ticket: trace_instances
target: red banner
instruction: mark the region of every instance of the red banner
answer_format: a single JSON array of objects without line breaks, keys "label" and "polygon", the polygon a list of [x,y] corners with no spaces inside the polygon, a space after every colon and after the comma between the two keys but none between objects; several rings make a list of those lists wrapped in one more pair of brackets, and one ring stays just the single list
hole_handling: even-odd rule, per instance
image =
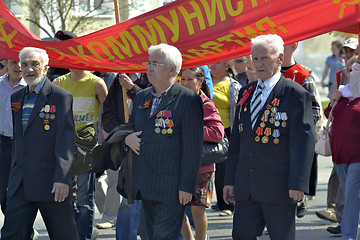
[{"label": "red banner", "polygon": [[360,0],[303,0],[299,1],[277,0],[178,0],[137,17],[79,38],[58,42],[46,42],[39,39],[21,24],[5,5],[3,1],[0,1],[0,57],[11,59],[18,59],[18,53],[23,47],[31,46],[45,49],[49,53],[51,66],[67,68],[120,72],[140,72],[145,70],[143,65],[148,59],[147,51],[149,46],[161,43],[166,43],[176,46],[183,55],[183,68],[213,63],[246,55],[250,53],[250,39],[258,35],[271,33],[280,35],[286,43],[302,40],[335,30],[357,33],[359,32],[360,13]]}]

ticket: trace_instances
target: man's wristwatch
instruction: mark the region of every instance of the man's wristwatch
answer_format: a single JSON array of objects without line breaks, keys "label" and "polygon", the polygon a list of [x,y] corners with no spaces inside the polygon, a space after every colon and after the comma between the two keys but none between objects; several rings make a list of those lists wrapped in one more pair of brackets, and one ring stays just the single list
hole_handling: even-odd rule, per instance
[{"label": "man's wristwatch", "polygon": [[122,147],[123,153],[127,153],[128,152],[130,148],[124,143],[126,142],[124,142]]}]

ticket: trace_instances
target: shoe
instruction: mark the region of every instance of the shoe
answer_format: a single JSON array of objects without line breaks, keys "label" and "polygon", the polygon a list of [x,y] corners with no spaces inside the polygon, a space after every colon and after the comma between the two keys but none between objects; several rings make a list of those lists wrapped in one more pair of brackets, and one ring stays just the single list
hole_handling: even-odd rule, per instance
[{"label": "shoe", "polygon": [[299,204],[301,205],[297,205],[297,211],[296,213],[298,218],[301,218],[305,216],[307,212],[307,209],[305,201],[304,200]]},{"label": "shoe", "polygon": [[92,231],[91,240],[95,240],[98,236],[100,231],[96,228],[93,227]]},{"label": "shoe", "polygon": [[341,234],[342,234],[341,227],[340,223],[339,225],[338,225],[335,227],[328,227],[327,230],[329,233],[338,235]]},{"label": "shoe", "polygon": [[114,221],[105,221],[97,223],[96,226],[97,229],[110,229],[116,226],[116,220]]},{"label": "shoe", "polygon": [[229,210],[222,210],[219,212],[219,216],[223,217],[228,216],[232,216],[232,212]]},{"label": "shoe", "polygon": [[214,204],[216,205],[211,205],[211,209],[218,211],[219,211],[219,207],[218,204]]},{"label": "shoe", "polygon": [[320,219],[322,219],[330,221],[336,223],[338,223],[338,221],[337,221],[335,212],[332,210],[328,209],[328,210],[321,212],[317,211],[316,214]]},{"label": "shoe", "polygon": [[39,237],[39,233],[34,229],[33,228],[33,232],[31,236],[31,240],[35,240]]}]

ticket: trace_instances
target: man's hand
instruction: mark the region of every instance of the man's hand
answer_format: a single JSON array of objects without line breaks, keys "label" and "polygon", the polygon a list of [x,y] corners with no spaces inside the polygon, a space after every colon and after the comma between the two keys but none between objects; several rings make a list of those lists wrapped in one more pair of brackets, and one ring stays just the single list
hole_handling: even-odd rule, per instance
[{"label": "man's hand", "polygon": [[299,201],[303,199],[304,197],[304,192],[295,190],[289,190],[289,197],[295,200],[295,201]]},{"label": "man's hand", "polygon": [[181,191],[179,191],[179,200],[180,204],[185,205],[192,200],[192,194],[187,192]]},{"label": "man's hand", "polygon": [[118,77],[119,82],[121,86],[128,90],[130,90],[134,85],[134,84],[129,77],[125,74],[119,74]]},{"label": "man's hand", "polygon": [[67,196],[68,196],[69,190],[69,185],[64,183],[55,182],[53,185],[53,189],[52,189],[51,193],[55,193],[55,197],[54,198],[55,202],[60,202],[64,201]]},{"label": "man's hand", "polygon": [[226,185],[225,187],[224,185],[223,192],[223,198],[226,204],[235,203],[234,196],[234,187],[231,185]]},{"label": "man's hand", "polygon": [[108,133],[104,130],[103,131],[103,135],[105,140],[109,134],[110,133]]},{"label": "man's hand", "polygon": [[258,77],[257,79],[256,71],[255,71],[253,66],[247,63],[246,66],[247,64],[247,68],[246,72],[249,82],[250,83],[256,81],[257,81]]},{"label": "man's hand", "polygon": [[142,133],[142,131],[138,132],[135,132],[126,136],[125,140],[125,144],[129,147],[138,155],[139,155],[140,149],[140,145],[141,139],[139,137]]},{"label": "man's hand", "polygon": [[342,97],[340,91],[338,90],[336,90],[333,95],[331,101],[330,107],[333,107],[335,103],[339,101],[341,98]]}]

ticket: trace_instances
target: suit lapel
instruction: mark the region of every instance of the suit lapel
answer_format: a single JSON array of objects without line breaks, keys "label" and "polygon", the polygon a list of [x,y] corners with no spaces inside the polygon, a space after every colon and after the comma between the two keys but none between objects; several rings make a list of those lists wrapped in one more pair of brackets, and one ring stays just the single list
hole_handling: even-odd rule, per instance
[{"label": "suit lapel", "polygon": [[[47,79],[37,98],[33,109],[29,118],[29,120],[27,124],[27,128],[26,129],[28,129],[31,124],[34,120],[40,111],[42,107],[46,104],[48,100],[47,96],[50,94],[51,90],[51,84]],[[25,135],[26,131],[25,129],[25,133],[24,133]]]},{"label": "suit lapel", "polygon": [[179,91],[180,87],[179,83],[175,82],[174,84],[169,91],[164,97],[153,113],[150,117],[150,118],[157,114],[158,112],[167,106],[172,102],[173,102],[175,98]]},{"label": "suit lapel", "polygon": [[271,103],[274,99],[284,95],[284,90],[285,85],[284,84],[287,80],[281,75],[280,79],[274,87],[266,101],[262,108],[259,112],[253,131],[256,131],[257,127],[256,126],[260,124],[262,115],[266,109],[267,105]]}]

